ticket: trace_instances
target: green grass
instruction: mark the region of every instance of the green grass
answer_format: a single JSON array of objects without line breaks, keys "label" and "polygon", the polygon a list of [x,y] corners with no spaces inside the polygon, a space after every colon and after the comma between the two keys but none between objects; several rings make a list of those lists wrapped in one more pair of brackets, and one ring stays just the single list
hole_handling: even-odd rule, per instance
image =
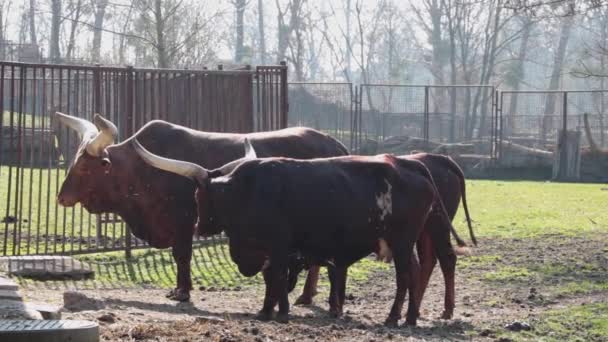
[{"label": "green grass", "polygon": [[[13,112],[13,127],[19,126],[27,128],[32,128],[30,127],[39,128],[43,126],[49,128],[50,119],[45,118],[41,115],[34,115],[26,113]],[[2,126],[11,126],[11,111],[4,111],[2,116]],[[22,125],[19,125],[19,120],[21,120]]]},{"label": "green grass", "polygon": [[500,268],[496,271],[489,272],[484,275],[484,279],[490,281],[496,282],[513,281],[523,281],[529,279],[532,275],[530,271],[525,268],[511,267],[508,266]]},{"label": "green grass", "polygon": [[[96,235],[96,219],[80,206],[69,208],[60,207],[56,202],[56,196],[59,188],[64,178],[64,170],[23,168],[0,166],[0,221],[8,216],[18,219],[16,223],[0,223],[0,248],[4,249],[5,235],[8,234],[7,245],[7,254],[30,254],[36,252],[36,248],[41,252],[47,248],[50,252],[57,248],[62,251],[69,251],[87,246],[68,242],[66,246],[49,243],[41,235],[58,236],[81,236],[85,238]],[[107,236],[121,237],[121,227],[108,226]],[[20,189],[19,193],[16,189]]]},{"label": "green grass", "polygon": [[[538,237],[542,235],[553,234],[572,236],[596,232],[608,232],[608,212],[606,208],[608,201],[608,185],[592,184],[512,181],[468,180],[467,185],[467,198],[475,232],[479,237],[524,238]],[[467,229],[462,208],[460,208],[454,221],[456,229],[464,236]]]},{"label": "green grass", "polygon": [[501,332],[500,337],[518,341],[604,341],[608,340],[608,304],[595,304],[574,306],[564,309],[548,311],[542,315],[538,321],[532,324],[533,330],[515,333],[511,332]]}]

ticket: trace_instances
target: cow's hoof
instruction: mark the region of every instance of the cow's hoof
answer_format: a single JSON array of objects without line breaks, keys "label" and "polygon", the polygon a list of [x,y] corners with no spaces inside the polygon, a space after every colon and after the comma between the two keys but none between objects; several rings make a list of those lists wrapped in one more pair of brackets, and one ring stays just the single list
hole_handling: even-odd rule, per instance
[{"label": "cow's hoof", "polygon": [[173,289],[169,291],[165,296],[167,298],[173,298],[175,295],[177,289]]},{"label": "cow's hoof", "polygon": [[417,319],[415,318],[406,318],[405,325],[410,326],[416,326],[417,324]]},{"label": "cow's hoof", "polygon": [[446,319],[447,320],[452,319],[453,315],[453,311],[447,311],[447,310],[443,312],[440,318],[442,319]]},{"label": "cow's hoof", "polygon": [[330,317],[333,318],[340,318],[342,316],[343,312],[340,310],[334,309],[330,309],[329,314]]},{"label": "cow's hoof", "polygon": [[295,302],[295,305],[311,305],[313,301],[312,298],[313,297],[302,295],[300,296],[299,296]]},{"label": "cow's hoof", "polygon": [[395,317],[390,317],[385,320],[384,325],[389,328],[397,328],[398,326],[398,322],[399,318]]},{"label": "cow's hoof", "polygon": [[190,295],[188,291],[178,289],[174,291],[173,296],[169,297],[171,299],[175,301],[184,302],[186,302],[190,300]]},{"label": "cow's hoof", "polygon": [[279,323],[289,323],[289,315],[285,313],[278,313],[276,316],[275,320]]},{"label": "cow's hoof", "polygon": [[259,311],[256,316],[255,318],[258,320],[263,321],[267,321],[271,320],[272,316],[272,312],[260,311]]}]

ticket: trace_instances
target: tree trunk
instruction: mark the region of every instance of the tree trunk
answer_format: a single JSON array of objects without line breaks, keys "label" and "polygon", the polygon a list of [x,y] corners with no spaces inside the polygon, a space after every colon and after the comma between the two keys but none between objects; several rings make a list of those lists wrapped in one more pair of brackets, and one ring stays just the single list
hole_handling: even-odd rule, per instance
[{"label": "tree trunk", "polygon": [[49,45],[49,59],[55,63],[59,63],[61,58],[60,53],[59,36],[60,38],[60,30],[62,11],[62,6],[61,0],[52,0],[51,9],[52,14],[51,23],[51,31]]},{"label": "tree trunk", "polygon": [[260,63],[264,66],[266,63],[266,47],[265,38],[264,21],[264,17],[263,0],[258,0],[258,23],[260,51]]},{"label": "tree trunk", "polygon": [[[532,23],[529,17],[523,17],[523,28],[522,37],[520,43],[518,58],[515,67],[514,82],[512,86],[514,91],[519,91],[520,89],[521,82],[524,78],[524,71],[525,61],[527,54],[528,43],[529,41]],[[507,131],[513,128],[515,123],[514,120],[514,116],[517,110],[518,98],[517,93],[512,93],[509,109],[509,121]],[[509,136],[510,132],[506,132],[505,136]]]},{"label": "tree trunk", "polygon": [[[91,53],[93,62],[99,63],[101,58],[100,53],[102,34],[103,25],[105,17],[106,8],[108,4],[108,0],[96,0],[95,3],[94,28],[93,38],[92,45],[92,51]],[[124,38],[121,36],[121,44]]]},{"label": "tree trunk", "polygon": [[244,55],[244,15],[245,9],[247,2],[246,0],[235,0],[234,4],[236,11],[236,33],[235,56],[234,60],[237,64],[242,63]]},{"label": "tree trunk", "polygon": [[119,64],[124,65],[126,60],[125,58],[125,54],[126,42],[125,35],[129,26],[134,6],[134,2],[131,2],[128,13],[121,32],[122,32],[119,39],[119,49],[118,53],[119,59]]},{"label": "tree trunk", "polygon": [[[491,37],[489,42],[486,46],[483,60],[484,60],[482,68],[482,76],[480,80],[480,84],[488,84],[493,73],[495,64],[497,40],[500,24],[502,4],[500,0],[497,0],[494,8],[495,12],[492,30],[486,31],[486,37]],[[467,138],[472,138],[477,119],[477,109],[479,108],[481,112],[480,122],[477,137],[481,137],[484,131],[487,111],[486,111],[489,98],[488,88],[484,88],[477,92],[470,122],[470,126],[467,133]],[[478,107],[480,100],[481,100],[481,108]],[[479,97],[481,94],[481,99]]]},{"label": "tree trunk", "polygon": [[432,22],[431,42],[433,49],[433,58],[431,67],[431,71],[434,77],[436,85],[444,85],[443,68],[443,55],[441,25],[441,21],[442,13],[440,5],[437,0],[432,0],[430,10],[431,24]]},{"label": "tree trunk", "polygon": [[[560,32],[560,37],[555,56],[548,90],[554,90],[558,89],[561,78],[561,74],[571,30],[573,22],[572,17],[564,17],[562,20],[562,24]],[[549,94],[546,99],[545,104],[545,109],[542,122],[541,136],[541,140],[545,140],[548,132],[553,126],[553,116],[556,115],[555,110],[555,94]]]},{"label": "tree trunk", "polygon": [[351,44],[352,46],[351,39],[352,35],[351,22],[352,4],[352,0],[346,0],[346,14],[345,12],[346,20],[346,26],[345,39],[346,49],[345,47],[346,55],[345,57],[346,61],[346,71],[345,71],[348,82],[352,81],[352,64],[351,57],[352,53]]},{"label": "tree trunk", "polygon": [[158,68],[168,68],[169,66],[168,56],[167,49],[164,32],[165,28],[164,21],[165,19],[162,15],[162,0],[155,0],[155,6],[154,13],[155,17],[156,35],[157,62]]},{"label": "tree trunk", "polygon": [[77,27],[79,23],[82,4],[82,0],[78,0],[76,6],[74,19],[72,20],[71,25],[70,33],[66,54],[66,58],[69,62],[72,58],[73,52],[75,45],[75,35]]},{"label": "tree trunk", "polygon": [[29,14],[30,42],[33,44],[37,44],[36,25],[35,13],[35,9],[36,5],[35,0],[30,0],[29,3]]}]

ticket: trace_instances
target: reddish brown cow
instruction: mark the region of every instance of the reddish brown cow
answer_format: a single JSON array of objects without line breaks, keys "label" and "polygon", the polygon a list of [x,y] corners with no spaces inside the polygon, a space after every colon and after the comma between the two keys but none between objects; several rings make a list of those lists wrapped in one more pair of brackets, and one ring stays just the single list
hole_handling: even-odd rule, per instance
[{"label": "reddish brown cow", "polygon": [[411,278],[418,274],[413,256],[413,247],[430,213],[436,211],[447,225],[451,225],[428,169],[417,160],[401,159],[388,155],[368,157],[354,156],[300,160],[284,158],[265,158],[245,160],[237,164],[231,169],[209,171],[193,163],[159,157],[147,151],[134,141],[134,148],[146,162],[160,169],[182,175],[197,184],[196,196],[199,218],[197,225],[202,234],[214,234],[224,230],[229,236],[231,257],[243,275],[251,277],[262,270],[266,284],[266,294],[260,318],[269,319],[277,302],[279,306],[278,321],[287,322],[289,306],[287,295],[289,254],[296,252],[313,259],[331,261],[330,276],[331,280],[330,313],[334,316],[341,316],[343,306],[347,269],[352,263],[375,251],[381,258],[395,260],[397,291],[386,325],[395,326],[400,318],[406,290],[410,293],[406,323],[415,325],[418,312],[415,288],[418,282]]},{"label": "reddish brown cow", "polygon": [[[456,255],[467,253],[466,249],[458,248],[454,249],[450,241],[451,225],[447,224],[441,215],[433,214],[428,217],[423,230],[417,242],[417,249],[421,267],[421,271],[417,288],[418,292],[417,298],[419,307],[432,272],[438,259],[444,276],[445,290],[444,311],[441,317],[447,319],[452,318],[455,305],[455,277]],[[443,155],[424,153],[416,153],[416,154],[400,156],[400,159],[421,161],[429,170],[434,180],[450,220],[453,220],[462,197],[463,205],[472,241],[477,244],[472,228],[465,195],[465,180],[463,172],[452,158]],[[296,304],[312,304],[312,297],[315,295],[319,272],[319,266],[311,264],[302,295],[297,299]],[[464,242],[452,231],[459,247],[465,246]],[[301,266],[296,264],[294,267],[296,274]],[[295,275],[290,275],[293,281],[295,286]]]},{"label": "reddish brown cow", "polygon": [[57,112],[56,119],[79,132],[82,142],[58,194],[58,202],[64,206],[73,206],[79,202],[91,213],[113,212],[118,214],[130,227],[134,235],[149,242],[151,246],[158,248],[172,247],[173,256],[177,264],[177,287],[167,296],[176,300],[188,300],[192,285],[190,271],[192,249],[193,227],[197,216],[193,193],[196,187],[190,181],[179,176],[161,171],[146,164],[137,155],[129,142],[135,138],[148,149],[159,155],[188,161],[210,168],[216,168],[243,156],[243,140],[248,137],[260,157],[285,156],[302,159],[336,156],[348,154],[346,148],[336,140],[313,129],[298,127],[269,132],[245,134],[211,133],[197,131],[162,121],[151,121],[131,137],[120,144],[114,144],[118,129],[113,124],[99,115],[95,115],[94,123]]}]

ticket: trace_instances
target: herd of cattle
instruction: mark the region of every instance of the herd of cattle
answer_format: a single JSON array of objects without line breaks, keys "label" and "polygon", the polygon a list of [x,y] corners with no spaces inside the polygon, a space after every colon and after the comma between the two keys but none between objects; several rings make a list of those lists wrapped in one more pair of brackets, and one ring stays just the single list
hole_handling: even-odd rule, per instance
[{"label": "herd of cattle", "polygon": [[[309,269],[303,293],[295,303],[309,304],[316,292],[320,266],[327,266],[330,282],[330,316],[337,317],[342,314],[348,266],[372,253],[385,262],[395,261],[397,290],[393,305],[385,324],[394,326],[398,323],[407,291],[409,295],[406,323],[415,325],[422,299],[434,266],[439,261],[445,282],[445,308],[442,318],[452,318],[454,308],[456,255],[468,253],[467,245],[458,236],[451,223],[462,199],[471,238],[476,245],[466,204],[464,175],[458,165],[448,156],[422,153],[396,157],[392,155],[351,156],[340,142],[316,130],[298,127],[275,131],[245,134],[215,133],[197,131],[162,121],[151,121],[131,137],[116,145],[117,129],[113,123],[96,113],[93,122],[56,112],[55,119],[80,133],[81,144],[58,194],[58,203],[68,207],[80,203],[91,213],[113,212],[120,215],[137,237],[158,248],[171,248],[177,267],[177,287],[167,295],[174,300],[188,301],[192,287],[190,268],[193,234],[207,236],[224,232],[228,237],[231,258],[243,275],[252,276],[261,271],[267,288],[259,319],[271,319],[278,303],[277,321],[287,322],[289,309],[288,294],[295,287],[299,271]],[[458,246],[452,246],[450,236],[455,238]]]}]

